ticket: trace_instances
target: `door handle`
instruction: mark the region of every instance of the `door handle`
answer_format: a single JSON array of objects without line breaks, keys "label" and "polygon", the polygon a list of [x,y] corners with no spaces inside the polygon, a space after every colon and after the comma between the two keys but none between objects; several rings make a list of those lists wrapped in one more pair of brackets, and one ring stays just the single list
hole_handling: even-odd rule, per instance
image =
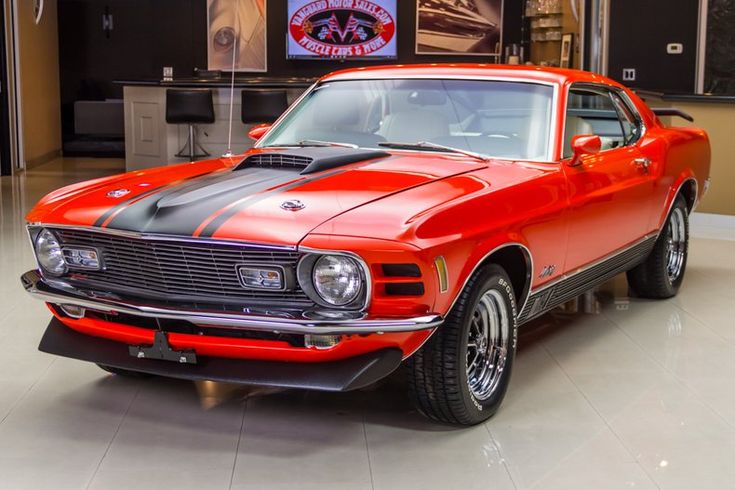
[{"label": "door handle", "polygon": [[632,163],[637,167],[642,170],[646,171],[647,173],[648,169],[652,163],[652,161],[648,158],[642,157],[644,158],[638,158],[634,159]]}]

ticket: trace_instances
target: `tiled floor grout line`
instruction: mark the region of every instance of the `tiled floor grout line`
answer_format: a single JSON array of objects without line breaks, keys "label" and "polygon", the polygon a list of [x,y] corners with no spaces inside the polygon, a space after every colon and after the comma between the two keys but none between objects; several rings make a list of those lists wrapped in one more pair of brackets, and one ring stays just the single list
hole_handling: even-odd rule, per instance
[{"label": "tiled floor grout line", "polygon": [[86,486],[85,489],[89,489],[91,486],[102,464],[110,450],[112,445],[118,434],[133,404],[137,398],[142,388],[138,387],[135,392],[122,415],[113,435],[110,440],[106,448]]},{"label": "tiled floor grout line", "polygon": [[372,468],[372,464],[370,451],[368,439],[367,435],[367,431],[365,419],[365,414],[363,411],[362,415],[362,419],[363,433],[364,437],[367,456],[368,466],[370,475],[371,485],[372,490],[375,490],[374,477]]},{"label": "tiled floor grout line", "polygon": [[490,438],[491,442],[497,451],[501,459],[501,462],[512,484],[514,489],[518,490],[519,488],[515,481],[508,465],[499,445],[497,441],[493,435],[491,430],[488,424],[490,422],[486,420],[483,424]]},{"label": "tiled floor grout line", "polygon": [[679,310],[693,318],[727,345],[731,346],[735,346],[735,343],[710,326],[695,313],[690,311],[683,306],[672,301],[673,306]]},{"label": "tiled floor grout line", "polygon": [[245,420],[247,409],[249,402],[249,398],[245,400],[245,402],[242,411],[241,422],[240,429],[236,446],[235,451],[229,485],[228,489],[232,489],[239,454],[239,450],[241,442],[243,435],[245,424]]},{"label": "tiled floor grout line", "polygon": [[10,416],[17,406],[22,402],[38,383],[42,379],[46,376],[50,369],[52,365],[56,362],[56,358],[52,358],[48,365],[42,374],[37,377],[30,385],[22,395],[13,403],[8,411],[0,420],[0,426],[4,423],[6,419]]},{"label": "tiled floor grout line", "polygon": [[614,430],[610,423],[597,408],[564,368],[555,356],[554,356],[545,343],[543,343],[543,348],[551,358],[557,365],[564,375],[581,395],[592,409],[629,455],[636,464],[656,488],[660,489],[661,487],[641,463],[629,446],[624,441],[620,435]]},{"label": "tiled floor grout line", "polygon": [[684,380],[675,373],[669,369],[654,356],[648,352],[614,320],[606,315],[604,316],[619,330],[645,355],[665,372],[669,374],[676,382],[688,392],[696,397],[699,403],[700,403],[714,414],[719,419],[729,427],[735,430],[735,425],[728,420],[713,407],[703,399],[703,397]]}]

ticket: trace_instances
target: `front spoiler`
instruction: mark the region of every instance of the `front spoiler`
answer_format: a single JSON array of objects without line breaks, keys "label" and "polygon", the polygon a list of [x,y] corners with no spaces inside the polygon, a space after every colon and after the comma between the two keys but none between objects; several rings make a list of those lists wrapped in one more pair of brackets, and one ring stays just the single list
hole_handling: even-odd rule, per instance
[{"label": "front spoiler", "polygon": [[409,332],[432,329],[437,327],[444,321],[440,315],[432,315],[403,319],[386,319],[314,320],[298,318],[286,318],[278,316],[260,316],[249,314],[182,310],[142,304],[111,295],[100,296],[91,291],[85,291],[56,280],[52,284],[45,281],[36,270],[27,272],[20,279],[26,291],[34,297],[48,303],[59,305],[71,305],[99,312],[128,314],[141,317],[185,321],[198,325],[272,332],[300,334],[333,335],[359,335],[363,334]]},{"label": "front spoiler", "polygon": [[54,317],[49,324],[39,346],[40,351],[56,355],[105,365],[123,369],[168,377],[191,380],[205,380],[252,385],[258,385],[328,391],[349,391],[367,386],[391,374],[402,362],[402,351],[397,348],[388,348],[344,360],[318,363],[298,363],[246,360],[211,357],[198,357],[197,364],[190,364],[131,357],[127,344],[82,334],[66,326]]}]

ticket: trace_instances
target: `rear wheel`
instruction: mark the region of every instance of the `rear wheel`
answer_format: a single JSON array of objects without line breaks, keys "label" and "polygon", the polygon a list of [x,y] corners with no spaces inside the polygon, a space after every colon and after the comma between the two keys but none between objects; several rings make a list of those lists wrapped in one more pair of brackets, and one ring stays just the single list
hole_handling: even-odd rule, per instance
[{"label": "rear wheel", "polygon": [[490,265],[475,273],[466,286],[444,323],[422,348],[408,360],[410,392],[415,405],[426,416],[437,421],[460,425],[474,425],[491,417],[499,408],[508,386],[515,354],[517,338],[517,314],[514,294],[510,280],[504,270],[496,265]]},{"label": "rear wheel", "polygon": [[645,261],[627,273],[629,285],[635,294],[641,297],[659,299],[669,298],[676,295],[683,281],[687,263],[689,234],[688,211],[686,202],[682,196],[677,196],[666,222],[650,254]]},{"label": "rear wheel", "polygon": [[154,376],[151,374],[142,372],[134,371],[123,369],[101,364],[96,364],[103,370],[113,374],[125,377],[134,378],[148,378]]}]

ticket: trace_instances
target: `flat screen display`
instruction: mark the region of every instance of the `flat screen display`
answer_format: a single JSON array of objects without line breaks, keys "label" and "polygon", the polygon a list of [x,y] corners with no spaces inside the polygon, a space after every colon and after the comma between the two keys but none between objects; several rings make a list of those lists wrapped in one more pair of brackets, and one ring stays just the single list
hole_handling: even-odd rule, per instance
[{"label": "flat screen display", "polygon": [[397,57],[397,0],[288,0],[287,56],[291,59],[363,59],[376,58],[391,59]]}]

